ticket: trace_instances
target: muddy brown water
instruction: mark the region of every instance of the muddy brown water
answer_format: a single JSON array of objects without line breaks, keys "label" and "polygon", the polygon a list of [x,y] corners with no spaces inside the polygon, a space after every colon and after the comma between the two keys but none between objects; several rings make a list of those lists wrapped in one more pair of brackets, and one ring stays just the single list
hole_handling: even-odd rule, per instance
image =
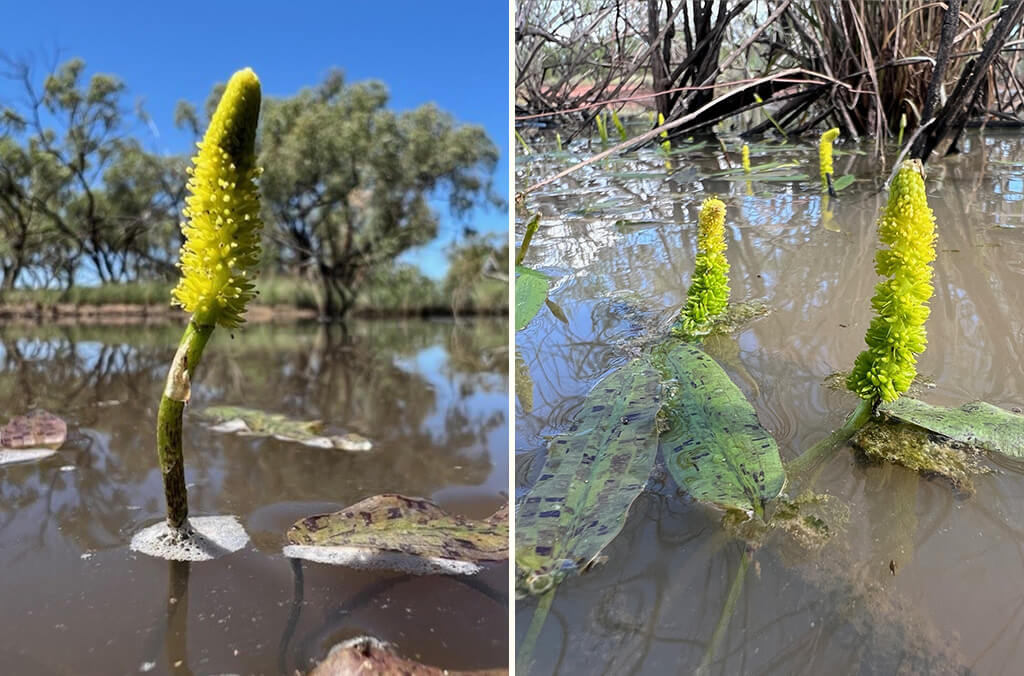
[{"label": "muddy brown water", "polygon": [[368,634],[396,644],[404,655],[452,669],[491,668],[507,664],[508,632],[507,565],[491,566],[470,580],[444,576],[418,577],[290,561],[280,554],[286,528],[306,515],[339,509],[376,493],[395,492],[431,498],[448,510],[482,519],[505,502],[508,482],[508,323],[502,320],[426,321],[354,321],[347,332],[315,324],[253,325],[234,334],[218,330],[206,352],[193,391],[193,411],[214,403],[239,404],[327,422],[330,430],[359,432],[374,441],[374,451],[356,454],[212,432],[193,414],[186,412],[184,442],[191,514],[237,514],[252,540],[242,551],[208,563],[174,564],[128,551],[134,532],[162,518],[164,505],[154,446],[156,406],[181,327],[177,325],[104,327],[0,327],[0,413],[5,419],[38,405],[67,419],[69,438],[57,455],[38,462],[0,467],[0,672],[7,674],[273,674],[307,670],[340,640]]},{"label": "muddy brown water", "polygon": [[[552,296],[570,318],[566,326],[544,310],[515,340],[533,382],[532,408],[516,404],[517,495],[522,496],[543,458],[545,436],[567,430],[588,391],[603,375],[627,361],[638,338],[660,330],[683,303],[693,268],[697,209],[704,198],[716,194],[726,202],[728,253],[733,300],[764,299],[773,310],[717,346],[716,357],[749,399],[788,461],[839,426],[858,400],[827,385],[830,374],[850,368],[862,346],[875,282],[876,220],[886,196],[880,185],[886,176],[864,146],[839,146],[835,172],[859,177],[831,203],[831,219],[824,217],[814,139],[782,147],[752,145],[752,164],[791,161],[798,166],[776,171],[782,180],[712,178],[730,167],[717,144],[675,148],[671,176],[658,152],[646,150],[594,165],[528,196],[526,206],[543,214],[526,263],[554,277]],[[849,516],[820,551],[809,551],[775,538],[757,551],[710,674],[764,674],[1021,673],[1024,655],[1024,462],[986,459],[993,473],[975,478],[974,495],[955,495],[948,484],[893,467],[866,467],[845,447],[824,464],[813,485]],[[533,674],[692,673],[705,655],[743,548],[723,532],[719,514],[686,498],[662,472],[634,504],[624,530],[606,551],[608,562],[561,585],[531,661]],[[920,399],[944,406],[979,399],[1007,408],[1024,406],[1024,139],[1014,134],[971,134],[963,155],[931,162],[926,185],[939,233],[927,351],[919,358]],[[517,189],[522,189],[598,149],[580,141],[564,154],[533,137],[534,154],[517,158]],[[517,602],[516,642],[522,641],[536,603]],[[738,143],[730,161],[739,165]]]}]

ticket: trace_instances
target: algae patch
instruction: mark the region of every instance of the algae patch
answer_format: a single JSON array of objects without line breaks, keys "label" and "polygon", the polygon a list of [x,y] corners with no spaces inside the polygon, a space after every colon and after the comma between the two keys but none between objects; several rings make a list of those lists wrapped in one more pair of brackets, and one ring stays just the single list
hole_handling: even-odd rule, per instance
[{"label": "algae patch", "polygon": [[869,422],[850,440],[854,447],[861,451],[866,459],[872,462],[885,462],[900,465],[927,477],[940,477],[946,480],[959,492],[969,495],[974,493],[972,476],[987,473],[987,469],[980,466],[973,455],[965,451],[965,447],[957,442],[930,433],[926,430],[909,424],[885,422]]}]

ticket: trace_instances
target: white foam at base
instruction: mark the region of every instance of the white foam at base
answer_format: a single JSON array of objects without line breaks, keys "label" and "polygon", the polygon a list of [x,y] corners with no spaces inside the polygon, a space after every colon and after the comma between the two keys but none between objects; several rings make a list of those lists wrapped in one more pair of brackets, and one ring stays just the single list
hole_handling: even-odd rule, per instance
[{"label": "white foam at base", "polygon": [[206,516],[190,518],[182,529],[171,528],[165,520],[151,526],[135,534],[130,545],[131,550],[159,558],[178,561],[207,561],[238,551],[249,542],[249,537],[236,517],[232,515],[224,516]]},{"label": "white foam at base", "polygon": [[5,449],[0,449],[0,466],[4,465],[37,460],[48,457],[55,454],[57,450],[42,448],[20,449]]},{"label": "white foam at base", "polygon": [[443,574],[470,575],[478,573],[482,567],[470,561],[417,556],[396,552],[385,552],[357,547],[333,546],[289,545],[283,548],[284,555],[290,558],[299,558],[315,562],[364,569],[397,571],[417,575]]}]

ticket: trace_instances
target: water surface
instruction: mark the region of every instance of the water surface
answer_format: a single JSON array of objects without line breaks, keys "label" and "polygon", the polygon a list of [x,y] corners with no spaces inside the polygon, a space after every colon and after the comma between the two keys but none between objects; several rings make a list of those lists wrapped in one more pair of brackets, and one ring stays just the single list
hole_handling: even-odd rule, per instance
[{"label": "water surface", "polygon": [[[478,518],[486,517],[507,500],[507,321],[355,321],[347,329],[309,324],[249,326],[231,336],[219,330],[204,355],[185,420],[184,445],[191,514],[236,514],[252,538],[246,549],[210,563],[174,564],[128,551],[134,532],[164,517],[163,491],[155,453],[155,411],[181,326],[7,326],[0,328],[0,415],[6,419],[38,405],[68,421],[68,441],[54,458],[0,468],[0,672],[23,674],[234,673],[261,674],[304,672],[339,640],[367,634],[395,643],[406,656],[449,668],[492,668],[507,663],[507,566],[491,566],[471,580],[442,576],[418,577],[288,561],[280,552],[288,526],[304,516],[338,509],[375,494],[393,492],[430,498],[448,510]],[[243,405],[326,422],[328,431],[361,433],[376,444],[369,454],[315,449],[276,440],[218,434],[194,413],[211,404]]]},{"label": "water surface", "polygon": [[[676,147],[669,172],[658,150],[645,150],[593,165],[528,196],[527,207],[542,216],[526,262],[555,278],[552,296],[570,318],[567,326],[545,310],[516,337],[516,350],[532,380],[532,406],[516,401],[517,493],[524,494],[543,460],[545,437],[568,429],[587,393],[602,376],[629,360],[639,339],[662,330],[684,301],[694,264],[697,211],[702,200],[716,194],[726,202],[728,253],[733,300],[765,300],[773,311],[717,345],[714,355],[752,403],[762,423],[777,439],[783,459],[788,461],[839,426],[858,401],[852,394],[829,387],[830,377],[851,367],[871,318],[877,217],[887,197],[881,185],[890,169],[853,144],[837,149],[836,173],[859,177],[826,207],[821,196],[814,139],[778,147],[753,146],[752,163],[794,162],[776,173],[784,180],[736,180],[719,174],[739,165],[738,142],[727,159],[716,143]],[[814,553],[773,538],[757,552],[711,674],[1019,673],[1024,657],[1024,463],[985,461],[995,472],[976,478],[974,495],[956,495],[945,481],[925,479],[899,467],[865,466],[848,447],[838,451],[817,475],[813,490],[829,494],[848,519],[824,548]],[[703,658],[742,553],[742,545],[724,533],[718,512],[688,500],[662,470],[632,508],[623,533],[608,547],[606,564],[560,585],[534,655],[532,673],[690,673]],[[932,162],[926,184],[939,232],[927,350],[919,359],[920,397],[932,404],[955,405],[977,398],[1007,408],[1024,406],[1024,143],[1018,135],[974,135],[968,139],[964,155]],[[600,149],[585,141],[560,154],[534,138],[535,152],[516,161],[519,191]],[[517,603],[516,641],[522,641],[536,602]]]}]

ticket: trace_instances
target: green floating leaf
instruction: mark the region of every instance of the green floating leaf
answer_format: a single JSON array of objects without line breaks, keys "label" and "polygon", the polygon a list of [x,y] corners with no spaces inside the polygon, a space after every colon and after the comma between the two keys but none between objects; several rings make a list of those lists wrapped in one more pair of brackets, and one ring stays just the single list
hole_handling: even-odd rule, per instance
[{"label": "green floating leaf", "polygon": [[856,181],[856,177],[847,173],[846,175],[841,176],[833,181],[833,189],[837,192],[842,190]]},{"label": "green floating leaf", "polygon": [[393,494],[383,494],[366,499],[337,512],[306,517],[295,524],[287,531],[287,539],[291,546],[284,549],[287,556],[356,567],[396,570],[419,574],[440,572],[462,574],[478,573],[480,563],[507,561],[509,536],[507,504],[486,520],[479,521],[449,514],[429,500]]},{"label": "green floating leaf", "polygon": [[878,410],[888,417],[917,426],[955,441],[978,449],[1024,459],[1024,416],[1018,415],[981,401],[968,402],[958,409],[931,406],[918,400],[901,396],[897,401],[880,405]]},{"label": "green floating leaf", "polygon": [[320,432],[324,424],[320,421],[305,421],[292,419],[282,414],[268,412],[256,409],[236,406],[211,406],[201,412],[201,416],[215,423],[211,428],[213,431],[251,436],[259,436],[272,437],[281,441],[292,442],[316,448],[335,449],[350,451],[368,451],[372,449],[372,442],[358,434],[352,433],[335,436],[323,436]]},{"label": "green floating leaf", "polygon": [[683,487],[696,499],[728,509],[735,509],[763,516],[765,503],[781,494],[786,479],[776,442],[758,421],[755,411],[741,392],[717,363],[698,348],[687,344],[679,344],[668,349],[662,356],[663,373],[673,391],[664,408],[668,429],[662,432],[659,444],[669,470],[679,485]]},{"label": "green floating leaf", "polygon": [[582,410],[570,431],[549,441],[547,458],[535,484],[519,503],[516,518],[516,564],[517,588],[521,593],[543,594],[570,574],[587,569],[622,529],[631,504],[641,492],[651,470],[657,451],[657,413],[661,406],[660,377],[646,360],[637,360],[605,377],[585,399]]},{"label": "green floating leaf", "polygon": [[540,309],[547,298],[549,283],[548,277],[534,270],[517,265],[516,270],[519,275],[516,280],[515,287],[515,330],[519,331],[526,327]]}]

